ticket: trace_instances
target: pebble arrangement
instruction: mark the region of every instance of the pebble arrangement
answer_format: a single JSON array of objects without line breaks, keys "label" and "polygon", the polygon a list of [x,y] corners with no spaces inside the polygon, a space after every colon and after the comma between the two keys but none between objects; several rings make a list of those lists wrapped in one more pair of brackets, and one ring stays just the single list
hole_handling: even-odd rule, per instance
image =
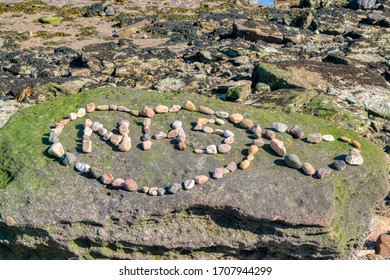
[{"label": "pebble arrangement", "polygon": [[[212,155],[217,153],[224,154],[229,153],[235,140],[233,132],[227,129],[214,129],[208,124],[215,124],[221,127],[228,121],[246,130],[249,134],[253,135],[254,139],[247,151],[247,156],[239,163],[232,161],[227,166],[215,168],[211,178],[220,179],[239,168],[245,170],[249,167],[260,147],[264,145],[262,130],[259,124],[255,124],[252,120],[246,118],[240,113],[229,114],[228,112],[214,110],[205,106],[196,107],[191,101],[186,101],[183,106],[175,105],[168,107],[164,105],[159,105],[153,109],[145,105],[141,111],[129,109],[123,106],[111,105],[96,105],[92,103],[87,104],[85,108],[80,108],[77,112],[73,112],[56,124],[55,128],[50,131],[49,138],[50,146],[48,150],[49,155],[60,159],[64,166],[74,166],[77,171],[85,174],[89,174],[105,185],[110,185],[115,188],[122,188],[132,192],[139,190],[152,196],[161,196],[167,194],[173,194],[182,189],[189,190],[195,186],[206,183],[211,177],[205,175],[199,175],[180,183],[176,182],[167,187],[140,187],[134,179],[130,178],[124,179],[115,177],[110,173],[105,173],[101,170],[86,163],[78,162],[76,156],[72,153],[66,152],[63,146],[59,141],[59,137],[66,125],[75,120],[95,111],[115,111],[126,112],[135,117],[143,117],[141,143],[143,151],[151,150],[154,143],[150,140],[175,139],[179,150],[186,150],[186,135],[181,120],[176,120],[171,125],[171,130],[166,133],[161,131],[153,135],[151,130],[152,118],[157,114],[173,113],[181,110],[196,111],[214,118],[198,118],[196,124],[191,130],[211,134],[216,134],[223,137],[222,143],[215,145],[210,145],[201,149],[197,148],[193,151],[198,154],[205,153]],[[289,129],[287,125],[282,123],[273,123],[273,130],[264,130],[264,137],[270,140],[270,146],[273,151],[283,158],[287,166],[296,169],[301,169],[306,175],[315,175],[321,179],[328,177],[332,171],[329,167],[324,167],[317,170],[308,162],[302,163],[296,154],[288,154],[283,142],[276,138],[276,133],[288,133],[295,139],[301,139],[305,136],[303,132],[297,125]],[[132,146],[132,140],[129,136],[129,120],[122,120],[117,123],[119,134],[108,131],[101,123],[86,119],[84,123],[84,130],[82,144],[82,152],[87,154],[92,152],[92,142],[91,137],[94,132],[100,136],[103,141],[108,141],[122,152],[128,152]],[[335,170],[344,170],[349,165],[355,166],[363,164],[364,160],[359,151],[361,147],[360,143],[343,136],[340,140],[349,143],[354,147],[349,151],[344,160],[337,160],[330,165]],[[322,141],[329,142],[336,141],[332,135],[323,135],[317,133],[307,135],[306,139],[308,143],[317,144]]]}]

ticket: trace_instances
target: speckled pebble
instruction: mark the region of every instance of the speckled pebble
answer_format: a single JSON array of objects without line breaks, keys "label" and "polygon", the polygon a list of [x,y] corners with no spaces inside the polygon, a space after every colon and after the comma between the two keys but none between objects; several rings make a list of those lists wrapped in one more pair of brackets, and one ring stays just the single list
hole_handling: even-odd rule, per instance
[{"label": "speckled pebble", "polygon": [[142,121],[142,125],[146,127],[149,127],[150,126],[152,122],[150,118],[144,118]]},{"label": "speckled pebble", "polygon": [[234,172],[237,168],[237,163],[233,162],[231,162],[226,166],[226,170],[227,168],[230,172]]},{"label": "speckled pebble", "polygon": [[132,179],[126,179],[124,183],[124,186],[126,190],[132,192],[137,191],[139,187],[137,183]]},{"label": "speckled pebble", "polygon": [[310,143],[317,144],[321,142],[322,140],[322,135],[319,133],[314,133],[312,134],[308,134],[307,137],[307,142]]},{"label": "speckled pebble", "polygon": [[193,179],[189,179],[185,181],[184,184],[184,188],[185,190],[189,190],[193,188],[195,184],[195,180]]},{"label": "speckled pebble", "polygon": [[129,134],[129,130],[128,126],[122,124],[122,125],[119,126],[119,131],[121,135],[128,134]]},{"label": "speckled pebble", "polygon": [[230,152],[232,148],[231,145],[227,144],[221,144],[219,145],[218,145],[217,149],[220,154],[225,154]]},{"label": "speckled pebble", "polygon": [[274,125],[272,125],[274,129],[278,132],[282,133],[287,131],[288,127],[286,124],[278,122],[274,123],[272,124]]},{"label": "speckled pebble", "polygon": [[229,117],[229,113],[224,111],[216,111],[215,114],[218,118],[222,118],[225,119]]},{"label": "speckled pebble", "polygon": [[165,132],[161,132],[161,131],[157,133],[153,136],[154,139],[159,140],[167,138],[167,134]]},{"label": "speckled pebble", "polygon": [[158,194],[157,192],[158,188],[156,187],[153,187],[149,188],[149,189],[147,193],[148,195],[153,196],[157,196]]},{"label": "speckled pebble", "polygon": [[61,159],[65,152],[63,146],[60,142],[58,142],[56,143],[51,145],[48,150],[48,153],[53,156]]},{"label": "speckled pebble", "polygon": [[166,191],[165,188],[158,188],[157,190],[157,194],[158,196],[162,196],[165,195]]},{"label": "speckled pebble", "polygon": [[[54,144],[59,142],[59,138],[57,134],[55,132],[51,131],[49,135],[49,139],[48,140],[50,144]],[[92,131],[91,132],[92,134]]]},{"label": "speckled pebble", "polygon": [[171,186],[167,187],[167,191],[172,194],[174,194],[182,189],[182,188],[181,184],[177,183],[173,183]]},{"label": "speckled pebble", "polygon": [[216,145],[210,145],[206,147],[206,153],[209,154],[217,154],[217,149]]},{"label": "speckled pebble", "polygon": [[98,131],[99,128],[103,128],[104,127],[103,124],[102,124],[98,122],[93,122],[92,127],[91,125],[91,129],[95,132]]},{"label": "speckled pebble", "polygon": [[79,162],[80,163],[76,163],[75,168],[77,170],[80,172],[84,173],[88,173],[90,169],[90,166],[88,164]]},{"label": "speckled pebble", "polygon": [[332,165],[331,165],[333,169],[340,171],[344,170],[347,166],[345,161],[343,160],[336,160],[335,163],[334,161]]},{"label": "speckled pebble", "polygon": [[262,130],[259,124],[256,124],[254,125],[250,128],[250,132],[253,134],[257,135],[261,135]]},{"label": "speckled pebble", "polygon": [[224,172],[222,168],[215,168],[213,173],[212,176],[215,179],[220,179],[224,176]]},{"label": "speckled pebble", "polygon": [[123,152],[127,152],[131,149],[132,145],[132,141],[130,137],[126,134],[124,134],[122,139],[119,145],[118,144],[118,149]]},{"label": "speckled pebble", "polygon": [[321,168],[317,171],[317,175],[319,179],[323,179],[330,176],[331,172],[331,169],[330,169],[326,167],[322,168]]}]

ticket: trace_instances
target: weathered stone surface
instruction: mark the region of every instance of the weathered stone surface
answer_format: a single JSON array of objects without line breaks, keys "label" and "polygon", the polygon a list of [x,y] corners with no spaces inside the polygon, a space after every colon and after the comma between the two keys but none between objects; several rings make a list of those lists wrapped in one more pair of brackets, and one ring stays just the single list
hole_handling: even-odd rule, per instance
[{"label": "weathered stone surface", "polygon": [[[335,123],[293,113],[287,115],[207,98],[196,94],[153,94],[118,88],[114,89],[98,89],[72,96],[60,97],[46,103],[34,106],[14,115],[5,127],[0,130],[0,146],[3,164],[0,173],[0,244],[6,251],[0,249],[0,258],[25,258],[29,256],[48,259],[120,258],[124,259],[155,258],[155,248],[159,248],[159,258],[194,258],[200,253],[203,258],[237,258],[242,250],[257,258],[331,259],[349,257],[363,242],[363,236],[370,223],[375,202],[382,200],[388,194],[387,165],[384,153],[371,142],[351,132],[339,132]],[[47,156],[48,124],[61,119],[78,106],[92,102],[99,104],[119,104],[140,109],[144,105],[166,104],[168,97],[172,104],[183,104],[186,99],[191,99],[196,104],[206,104],[217,111],[240,112],[266,128],[275,121],[298,125],[305,131],[319,131],[337,136],[343,134],[362,143],[364,164],[360,166],[349,166],[342,172],[333,172],[330,177],[320,180],[284,166],[267,143],[262,147],[248,169],[232,172],[218,180],[210,180],[191,189],[161,196],[150,197],[144,193],[112,189],[89,175],[83,176]],[[226,127],[235,133],[237,148],[225,155],[194,154],[192,148],[179,152],[168,140],[159,141],[149,153],[135,147],[130,153],[118,153],[116,148],[98,139],[99,146],[90,155],[78,154],[77,160],[95,166],[120,178],[133,178],[142,187],[165,188],[175,182],[182,182],[203,174],[207,176],[217,167],[224,166],[233,160],[239,162],[243,159],[242,151],[251,141],[245,131],[227,123]],[[333,163],[335,156],[344,155],[348,144],[337,141],[315,146],[292,139],[288,134],[280,134],[290,150],[318,168]],[[167,128],[174,121],[180,119],[189,130],[196,114],[184,110],[176,113],[155,116],[156,130]],[[76,125],[82,127],[84,119],[78,119],[68,124],[61,134],[61,141],[69,152],[78,152],[79,146]],[[222,140],[218,135],[187,132],[186,142],[202,147],[218,142],[206,142],[211,137]],[[93,120],[104,122],[111,129],[122,117],[120,112],[102,111],[93,116]],[[4,221],[8,215],[17,223],[10,228]],[[142,132],[139,127],[138,131],[137,142]],[[215,254],[209,251],[210,246],[215,249]],[[126,118],[134,119],[127,113]]]}]

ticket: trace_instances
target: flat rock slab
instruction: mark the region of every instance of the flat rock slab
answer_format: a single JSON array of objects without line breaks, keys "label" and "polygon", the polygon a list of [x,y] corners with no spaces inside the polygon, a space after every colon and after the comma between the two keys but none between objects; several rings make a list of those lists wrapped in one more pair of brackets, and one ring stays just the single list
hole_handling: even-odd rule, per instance
[{"label": "flat rock slab", "polygon": [[[145,259],[166,258],[347,258],[363,239],[363,232],[367,229],[375,202],[384,198],[388,191],[386,160],[384,154],[372,143],[348,131],[338,130],[333,123],[306,115],[274,113],[198,95],[132,91],[121,88],[109,89],[98,89],[76,95],[59,98],[44,104],[30,107],[17,113],[0,132],[0,150],[2,155],[0,173],[0,245],[0,258],[43,258],[47,259],[92,258]],[[175,194],[152,197],[140,192],[128,192],[123,189],[114,189],[64,166],[47,154],[48,136],[51,126],[87,103],[123,105],[131,109],[141,110],[145,106],[182,104],[190,99],[196,106],[205,105],[215,110],[241,114],[259,124],[263,129],[272,129],[273,122],[282,122],[291,127],[297,124],[307,134],[311,133],[332,134],[336,139],[343,135],[361,142],[364,165],[355,167],[349,166],[343,171],[333,171],[330,177],[321,180],[285,166],[283,159],[270,149],[269,140],[261,147],[247,170],[238,170],[219,179],[212,179],[187,191],[181,190]],[[176,149],[170,139],[154,141],[151,151],[143,151],[140,139],[142,132],[141,119],[124,112],[100,111],[87,114],[88,118],[103,123],[109,131],[114,129],[117,122],[123,119],[130,120],[129,135],[132,139],[132,149],[126,153],[120,152],[100,139],[97,135],[92,135],[93,149],[89,155],[81,153],[81,147],[84,118],[71,122],[59,137],[66,151],[75,153],[78,160],[111,173],[118,178],[133,178],[140,187],[166,187],[175,182],[181,183],[198,175],[211,175],[215,168],[243,160],[253,139],[240,127],[227,122],[224,127],[234,132],[236,139],[229,154],[219,155],[196,154],[192,150],[221,142],[223,137],[191,130],[197,119],[206,115],[182,110],[176,113],[158,114],[152,119],[151,132],[168,131],[173,120],[182,120],[188,148],[183,152]],[[317,169],[328,166],[336,159],[342,159],[352,147],[342,141],[324,142],[314,145],[292,138],[288,133],[276,133],[276,137],[285,143],[288,153],[297,154],[302,162],[309,162]]]}]

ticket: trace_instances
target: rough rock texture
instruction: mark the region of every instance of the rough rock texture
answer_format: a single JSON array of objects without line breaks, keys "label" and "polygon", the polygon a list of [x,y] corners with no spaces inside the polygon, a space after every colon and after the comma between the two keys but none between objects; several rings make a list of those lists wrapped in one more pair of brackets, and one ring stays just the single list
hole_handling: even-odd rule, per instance
[{"label": "rough rock texture", "polygon": [[[272,122],[283,122],[290,127],[297,124],[304,130],[334,135],[338,139],[342,134],[355,139],[355,133],[337,129],[334,123],[301,114],[272,113],[255,108],[206,98],[199,95],[143,92],[118,89],[101,89],[55,99],[47,103],[30,107],[17,113],[0,132],[0,149],[2,156],[0,160],[0,258],[87,259],[91,258],[134,259],[198,259],[234,258],[251,259],[321,259],[348,258],[362,242],[362,233],[367,229],[375,202],[384,198],[388,192],[386,159],[380,149],[366,139],[361,139],[365,161],[362,166],[348,168],[342,172],[333,172],[329,178],[319,180],[286,167],[270,148],[268,139],[246,171],[238,170],[217,180],[211,179],[206,183],[176,194],[152,197],[139,192],[129,192],[105,187],[96,180],[81,175],[47,155],[49,127],[76,108],[91,102],[116,104],[139,110],[145,105],[153,107],[159,104],[182,104],[189,99],[197,106],[205,104],[216,111],[240,112],[263,127],[272,127]],[[113,128],[120,119],[130,118],[130,135],[136,148],[127,153],[121,153],[97,138],[92,137],[95,147],[88,156],[82,154],[76,140],[81,140],[83,119],[77,119],[66,127],[60,137],[67,151],[75,152],[78,159],[121,178],[132,177],[140,186],[163,187],[211,172],[216,168],[241,159],[242,153],[252,141],[245,132],[229,123],[225,127],[234,131],[236,140],[234,147],[229,154],[219,156],[193,153],[191,148],[180,152],[166,139],[154,144],[153,153],[141,151],[139,138],[142,132],[136,118],[124,112],[99,111],[93,113],[94,121],[104,122],[108,128]],[[350,150],[347,142],[322,142],[314,147],[301,140],[293,140],[288,133],[279,133],[279,138],[286,143],[287,149],[299,153],[301,160],[311,162],[315,168],[322,168]],[[221,137],[191,131],[192,124],[202,113],[183,110],[178,113],[155,115],[152,126],[156,131],[169,129],[169,124],[178,119],[182,120],[188,146],[205,147]],[[34,117],[34,130],[30,129]],[[21,141],[15,142],[15,134]]]}]

